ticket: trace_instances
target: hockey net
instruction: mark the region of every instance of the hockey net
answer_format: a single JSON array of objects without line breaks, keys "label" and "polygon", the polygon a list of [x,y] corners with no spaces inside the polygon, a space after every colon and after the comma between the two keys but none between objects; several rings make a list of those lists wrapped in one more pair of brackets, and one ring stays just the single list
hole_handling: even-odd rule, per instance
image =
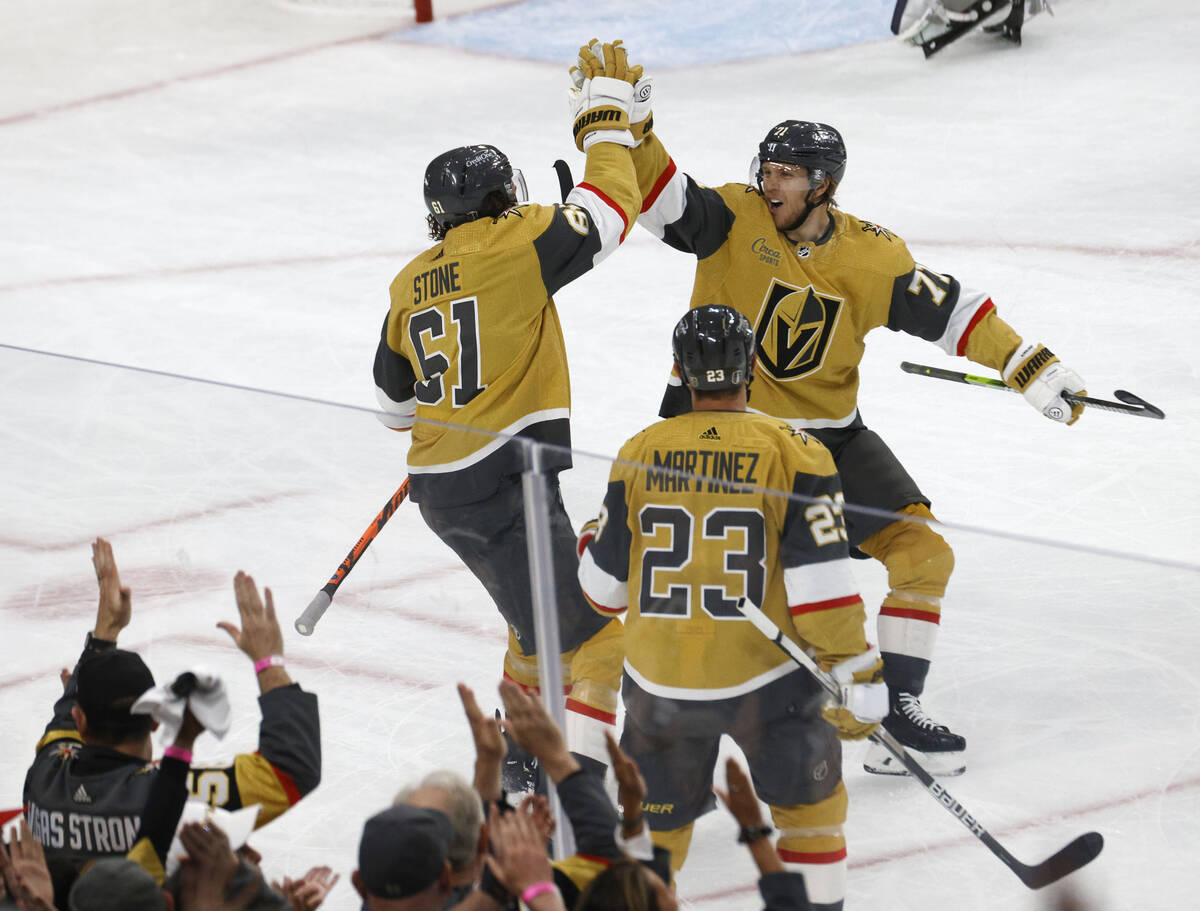
[{"label": "hockey net", "polygon": [[411,12],[418,23],[432,21],[434,13],[432,0],[279,0],[285,6],[300,9],[334,13],[373,14],[393,16]]}]

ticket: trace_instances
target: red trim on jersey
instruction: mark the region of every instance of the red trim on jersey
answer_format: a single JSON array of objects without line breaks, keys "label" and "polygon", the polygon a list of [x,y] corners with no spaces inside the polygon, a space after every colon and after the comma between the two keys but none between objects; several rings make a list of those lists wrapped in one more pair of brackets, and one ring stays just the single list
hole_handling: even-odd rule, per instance
[{"label": "red trim on jersey", "polygon": [[852,605],[856,603],[861,603],[861,599],[858,594],[823,601],[806,603],[789,607],[790,613],[794,616],[843,607]]},{"label": "red trim on jersey", "polygon": [[667,167],[660,175],[651,189],[644,199],[641,210],[642,213],[647,212],[657,200],[662,191],[676,173],[676,166],[673,160],[669,158]]},{"label": "red trim on jersey", "polygon": [[0,810],[0,826],[21,815],[25,812],[25,807],[20,807],[10,810]]},{"label": "red trim on jersey", "polygon": [[989,297],[982,306],[978,309],[961,336],[958,343],[956,351],[958,356],[965,356],[966,347],[969,336],[980,321],[990,312],[995,309],[995,305]]},{"label": "red trim on jersey", "polygon": [[540,695],[540,689],[536,686],[530,686],[522,683],[514,678],[505,670],[502,675],[503,679],[507,680],[517,685],[524,693],[535,695]]},{"label": "red trim on jersey", "polygon": [[905,608],[889,607],[885,606],[881,608],[879,615],[912,620],[922,621],[940,625],[940,614],[933,611]]},{"label": "red trim on jersey", "polygon": [[845,860],[847,855],[846,848],[842,847],[838,850],[826,852],[801,852],[780,848],[776,848],[780,859],[788,863],[805,864],[831,864]]},{"label": "red trim on jersey", "polygon": [[575,856],[582,859],[603,865],[607,869],[613,863],[612,859],[599,856],[582,853],[577,853]]},{"label": "red trim on jersey", "polygon": [[[300,801],[303,795],[292,779],[290,775],[269,761],[267,760],[279,783],[286,796],[289,806],[293,806]],[[256,755],[262,756],[261,751],[256,751]]]},{"label": "red trim on jersey", "polygon": [[[506,670],[502,674],[503,678],[515,684],[524,692],[531,695],[540,696],[540,687],[536,686],[530,686],[522,683],[514,678]],[[566,695],[570,692],[570,686],[564,684],[563,690],[563,694]]]},{"label": "red trim on jersey", "polygon": [[630,228],[628,217],[621,207],[616,204],[610,197],[594,186],[586,182],[582,182],[577,185],[579,189],[588,191],[594,194],[603,202],[619,214],[624,226],[620,239],[622,243]]},{"label": "red trim on jersey", "polygon": [[573,698],[567,698],[565,705],[566,710],[598,720],[606,724],[615,725],[616,719],[616,714],[611,712],[607,712],[582,702]]}]

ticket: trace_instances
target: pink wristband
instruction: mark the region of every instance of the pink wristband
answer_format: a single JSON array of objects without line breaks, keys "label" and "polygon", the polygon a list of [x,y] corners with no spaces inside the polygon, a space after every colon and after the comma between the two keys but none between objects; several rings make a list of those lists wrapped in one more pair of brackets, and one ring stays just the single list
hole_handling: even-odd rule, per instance
[{"label": "pink wristband", "polygon": [[521,894],[521,901],[528,905],[536,898],[541,895],[548,892],[557,891],[557,888],[553,882],[549,881],[541,881],[530,886]]},{"label": "pink wristband", "polygon": [[173,745],[169,745],[164,749],[163,754],[164,758],[171,758],[190,764],[192,759],[192,752],[184,748]]},{"label": "pink wristband", "polygon": [[271,667],[284,667],[284,658],[280,655],[272,655],[259,659],[254,665],[254,671],[257,674]]}]

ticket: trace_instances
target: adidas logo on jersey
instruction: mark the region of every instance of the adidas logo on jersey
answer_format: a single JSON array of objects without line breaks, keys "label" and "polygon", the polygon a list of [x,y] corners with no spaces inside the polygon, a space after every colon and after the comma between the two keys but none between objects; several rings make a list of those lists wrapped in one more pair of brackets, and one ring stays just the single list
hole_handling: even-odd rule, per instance
[{"label": "adidas logo on jersey", "polygon": [[80,784],[73,794],[72,799],[77,803],[91,804],[92,800],[90,796],[85,789],[83,784]]},{"label": "adidas logo on jersey", "polygon": [[712,426],[699,435],[698,439],[703,440],[711,440],[720,441],[721,438],[715,426]]}]

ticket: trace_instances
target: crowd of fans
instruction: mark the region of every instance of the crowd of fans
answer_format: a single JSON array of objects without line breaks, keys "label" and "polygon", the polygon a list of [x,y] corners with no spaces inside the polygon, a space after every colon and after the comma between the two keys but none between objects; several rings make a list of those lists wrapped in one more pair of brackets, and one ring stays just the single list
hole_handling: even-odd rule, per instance
[{"label": "crowd of fans", "polygon": [[[252,827],[273,820],[318,786],[322,772],[317,698],[292,681],[283,662],[283,638],[268,588],[261,595],[253,579],[240,571],[233,580],[240,624],[219,623],[255,668],[262,716],[257,749],[223,766],[192,766],[192,744],[205,729],[220,737],[230,725],[222,680],[197,668],[160,687],[138,654],[117,647],[118,636],[131,619],[131,590],[122,586],[109,542],[98,538],[92,546],[100,597],[95,625],[72,672],[63,672],[63,690],[26,777],[23,815],[8,826],[0,850],[0,907],[30,911],[215,911],[227,909],[316,909],[341,877],[328,867],[317,867],[295,879],[267,880],[246,837]],[[668,852],[652,845],[641,815],[646,786],[636,765],[609,735],[608,750],[618,788],[618,812],[599,777],[568,750],[562,733],[536,697],[507,679],[499,687],[505,720],[483,713],[468,686],[457,687],[475,745],[474,780],[470,783],[450,769],[436,771],[397,793],[394,803],[365,819],[351,883],[370,911],[438,911],[456,906],[464,911],[584,909],[591,911],[668,911],[675,908]],[[727,768],[728,790],[719,792],[761,874],[759,888],[769,909],[808,909],[802,875],[786,871],[772,845],[759,802],[745,772],[731,759]],[[552,861],[549,846],[555,823],[544,795],[507,795],[501,788],[506,737],[533,757],[554,786],[573,832],[576,854]],[[151,731],[163,727],[170,745],[154,760]]]}]

